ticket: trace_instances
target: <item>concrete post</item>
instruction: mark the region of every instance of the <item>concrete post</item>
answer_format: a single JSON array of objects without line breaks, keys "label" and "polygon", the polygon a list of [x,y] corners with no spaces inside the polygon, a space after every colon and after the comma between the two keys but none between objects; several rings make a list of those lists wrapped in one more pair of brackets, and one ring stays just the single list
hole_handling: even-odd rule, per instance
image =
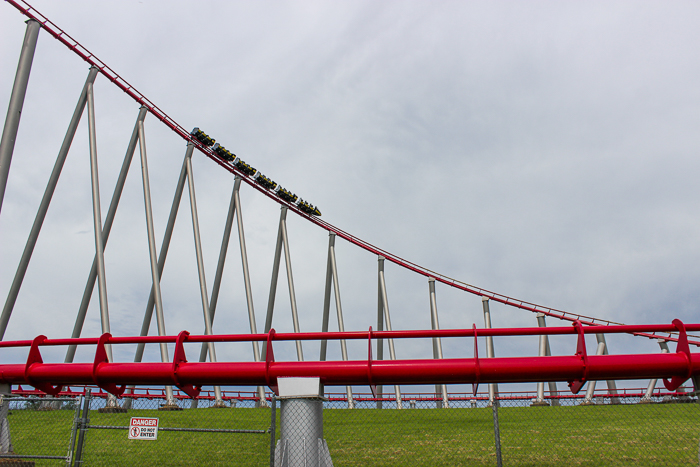
[{"label": "concrete post", "polygon": [[333,465],[323,433],[323,398],[321,394],[320,378],[291,378],[278,378],[279,398],[281,403],[280,418],[280,437],[275,450],[275,467],[304,467],[309,466],[332,467]]}]

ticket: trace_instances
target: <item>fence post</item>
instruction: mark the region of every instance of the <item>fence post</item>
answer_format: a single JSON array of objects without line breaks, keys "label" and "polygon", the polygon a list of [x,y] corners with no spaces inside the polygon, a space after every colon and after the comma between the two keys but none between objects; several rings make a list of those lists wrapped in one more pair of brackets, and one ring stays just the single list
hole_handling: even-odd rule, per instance
[{"label": "fence post", "polygon": [[91,389],[86,389],[86,390],[83,402],[83,409],[81,418],[79,423],[80,425],[77,445],[74,460],[73,467],[78,467],[82,466],[82,456],[86,433],[89,420],[89,414],[91,395]]},{"label": "fence post", "polygon": [[68,455],[66,461],[66,466],[71,467],[73,459],[76,442],[78,428],[80,424],[80,412],[82,399],[82,395],[77,401],[73,399],[76,404],[73,424],[71,432],[71,437],[69,450]]},{"label": "fence post", "polygon": [[500,431],[498,413],[498,408],[499,404],[495,398],[493,403],[491,404],[492,408],[494,432],[495,440],[496,453],[497,467],[502,467],[501,443],[500,440]]},{"label": "fence post", "polygon": [[13,446],[9,426],[9,422],[7,419],[9,412],[9,401],[5,398],[11,395],[11,386],[8,384],[0,385],[0,453],[7,454],[13,453]]},{"label": "fence post", "polygon": [[274,392],[271,398],[271,415],[270,438],[270,461],[269,463],[270,467],[275,467],[275,451],[276,429],[276,405],[277,401]]}]

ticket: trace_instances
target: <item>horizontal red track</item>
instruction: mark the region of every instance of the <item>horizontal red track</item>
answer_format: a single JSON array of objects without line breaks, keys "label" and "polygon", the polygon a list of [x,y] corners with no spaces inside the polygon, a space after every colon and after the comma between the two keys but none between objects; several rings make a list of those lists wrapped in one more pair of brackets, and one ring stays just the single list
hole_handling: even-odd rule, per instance
[{"label": "horizontal red track", "polygon": [[[700,324],[685,325],[677,319],[670,325],[604,326],[585,327],[578,321],[571,327],[491,329],[422,330],[369,332],[295,333],[278,334],[273,330],[266,334],[207,335],[190,335],[185,330],[176,336],[114,337],[106,333],[98,338],[52,339],[40,336],[31,341],[9,341],[0,343],[0,347],[30,347],[26,364],[0,364],[0,383],[29,384],[45,392],[57,394],[64,385],[96,384],[109,392],[119,395],[127,384],[142,385],[175,385],[191,396],[197,396],[202,385],[276,386],[279,377],[320,377],[323,384],[330,386],[393,384],[438,384],[567,381],[575,394],[588,380],[671,378],[665,384],[668,390],[674,390],[689,378],[700,374],[700,355],[690,353],[687,342],[687,330],[700,330]],[[372,341],[378,339],[448,337],[474,338],[474,358],[389,360],[373,360],[372,355]],[[490,358],[479,358],[477,338],[489,336],[530,336],[539,335],[577,335],[576,354],[569,356]],[[621,355],[587,355],[585,334],[645,332],[679,331],[679,343],[676,353]],[[365,339],[368,343],[368,354],[365,360],[333,361],[276,362],[274,358],[274,342],[298,340],[336,340]],[[247,342],[264,340],[267,344],[267,359],[263,362],[186,362],[184,343],[219,342]],[[175,342],[173,363],[111,363],[107,361],[105,345],[141,343]],[[39,347],[71,344],[97,345],[94,363],[43,363]]]},{"label": "horizontal red track", "polygon": [[[503,295],[453,279],[396,256],[346,232],[316,217],[305,214],[294,205],[286,202],[258,184],[249,176],[241,172],[229,162],[223,160],[214,154],[212,150],[193,138],[187,130],[164,112],[92,53],[24,0],[5,0],[27,17],[38,21],[44,30],[89,64],[95,67],[110,81],[138,103],[144,106],[160,121],[185,140],[193,143],[199,151],[230,172],[240,177],[243,181],[269,198],[287,207],[301,217],[367,251],[380,256],[393,263],[427,277],[431,277],[444,284],[475,295],[481,296],[506,305],[571,322],[578,321],[586,325],[620,325],[620,323],[568,312],[535,304]],[[639,332],[634,335],[655,339],[659,338],[676,342],[679,338],[671,335],[664,336],[643,332]],[[689,344],[700,346],[700,341],[689,340]]]},{"label": "horizontal red track", "polygon": [[243,386],[276,385],[277,377],[320,377],[323,384],[331,386],[384,384],[441,384],[570,381],[582,380],[587,368],[589,380],[668,378],[700,373],[700,355],[694,353],[691,367],[683,353],[663,354],[588,356],[588,366],[577,356],[527,357],[477,359],[471,358],[432,360],[383,360],[379,361],[359,360],[352,361],[256,362],[187,362],[179,364],[174,379],[172,363],[101,363],[95,372],[92,363],[33,363],[27,371],[24,364],[0,364],[0,382],[15,384],[85,385],[97,382],[99,386],[132,384],[139,385],[230,385]]}]

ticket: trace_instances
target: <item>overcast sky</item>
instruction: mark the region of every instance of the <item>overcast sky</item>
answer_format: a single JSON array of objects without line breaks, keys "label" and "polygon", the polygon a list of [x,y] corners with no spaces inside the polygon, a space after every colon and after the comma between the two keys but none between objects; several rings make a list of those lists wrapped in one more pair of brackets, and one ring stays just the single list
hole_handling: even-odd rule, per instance
[{"label": "overcast sky", "polygon": [[[381,248],[450,277],[506,295],[571,312],[627,323],[698,322],[700,267],[699,173],[700,83],[700,5],[695,2],[425,2],[403,1],[267,2],[61,1],[34,0],[32,4],[187,129],[198,126],[271,178],[319,207],[325,220]],[[5,339],[70,336],[94,250],[86,118],[82,119]],[[43,190],[88,70],[86,63],[41,31],[0,221],[0,295],[4,301]],[[138,334],[150,284],[138,150],[106,252],[109,303],[113,335]],[[167,332],[203,332],[189,202],[185,194],[162,284]],[[320,330],[327,247],[327,233],[292,214],[288,224],[301,330]],[[105,214],[139,106],[100,75],[95,86],[102,210]],[[245,185],[241,192],[258,330],[263,329],[280,207]],[[346,329],[363,330],[376,325],[376,257],[339,240],[336,248]],[[194,154],[194,170],[208,284],[211,289],[233,177],[200,154]],[[184,141],[148,115],[146,125],[157,243],[162,238],[185,148]],[[429,328],[428,280],[387,264],[386,272],[392,323],[395,329]],[[219,333],[249,332],[237,235],[233,236],[214,328]],[[0,109],[6,110],[25,29],[22,15],[6,3],[0,6]],[[442,328],[483,326],[480,298],[437,285],[437,300]],[[537,322],[531,313],[493,304],[493,326],[534,326]],[[292,330],[285,274],[280,276],[274,327],[280,331]],[[654,341],[610,337],[610,351],[659,351]],[[497,342],[497,354],[536,354],[537,339]],[[398,356],[430,357],[430,345],[397,344]],[[101,333],[95,292],[83,335]],[[249,346],[222,351],[220,358],[251,358]],[[445,343],[447,356],[463,356],[464,342]],[[574,353],[572,339],[554,345],[558,353]],[[317,358],[317,346],[307,346],[308,358]],[[364,358],[359,345],[354,358]]]}]

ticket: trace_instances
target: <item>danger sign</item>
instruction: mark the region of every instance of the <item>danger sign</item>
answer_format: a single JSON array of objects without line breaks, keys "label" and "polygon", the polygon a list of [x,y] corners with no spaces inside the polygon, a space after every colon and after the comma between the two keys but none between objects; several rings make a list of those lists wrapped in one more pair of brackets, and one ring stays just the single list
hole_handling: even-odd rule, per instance
[{"label": "danger sign", "polygon": [[130,421],[128,439],[149,440],[153,440],[157,439],[158,426],[159,420],[158,418],[154,418],[132,417]]}]

